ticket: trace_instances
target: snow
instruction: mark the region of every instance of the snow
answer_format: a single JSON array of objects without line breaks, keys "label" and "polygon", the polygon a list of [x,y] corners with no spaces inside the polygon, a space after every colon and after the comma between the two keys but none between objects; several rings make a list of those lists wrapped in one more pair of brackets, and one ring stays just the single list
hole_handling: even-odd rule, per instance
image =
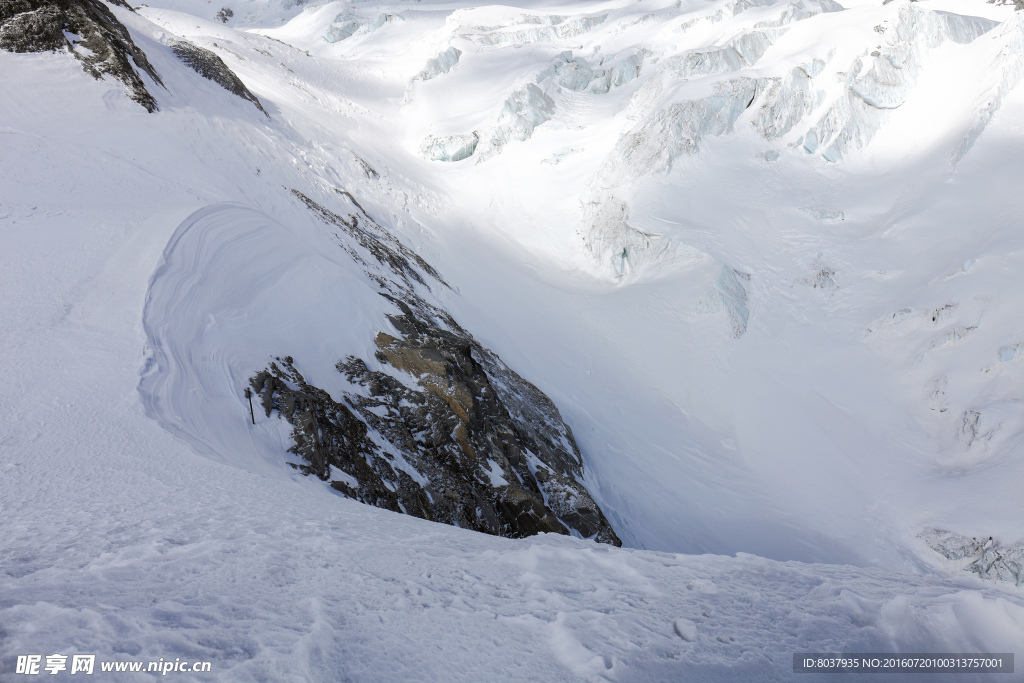
[{"label": "snow", "polygon": [[687,619],[680,618],[674,621],[674,628],[677,634],[686,642],[695,642],[698,637],[698,630],[695,623]]},{"label": "snow", "polygon": [[487,472],[491,485],[495,487],[505,485],[508,483],[502,475],[500,468],[493,460],[489,460]]},{"label": "snow", "polygon": [[[135,14],[113,6],[167,86],[147,83],[161,110],[147,115],[114,80],[94,81],[70,53],[0,54],[0,292],[0,538],[0,667],[29,652],[96,653],[103,659],[211,659],[213,680],[789,680],[793,651],[1020,651],[1024,638],[1024,598],[1006,568],[974,572],[928,545],[930,531],[995,541],[976,556],[1020,542],[1024,437],[1020,293],[1021,19],[1010,8],[965,0],[823,3],[653,2],[468,7],[453,3],[237,3],[227,25],[213,19],[220,4],[161,0]],[[393,309],[329,233],[290,192],[293,188],[344,214],[352,197],[453,284],[435,296],[474,336],[555,401],[582,447],[589,489],[628,548],[614,549],[570,537],[492,538],[356,504],[288,467],[288,425],[258,412],[253,426],[241,392],[249,375],[277,355],[291,354],[307,380],[332,392],[343,388],[333,363],[350,353],[373,362],[373,338]],[[263,102],[271,118],[180,64],[167,46],[179,38],[216,52]],[[332,44],[323,37],[348,10],[364,26]]]},{"label": "snow", "polygon": [[[331,357],[331,348],[369,348],[365,331],[379,325],[369,311],[356,312],[336,302],[371,299],[370,284],[339,264],[350,262],[346,252],[322,238],[311,247],[309,242],[317,236],[293,232],[262,213],[235,204],[214,204],[190,216],[173,234],[151,280],[142,319],[148,351],[138,391],[148,414],[195,448],[214,457],[238,453],[253,468],[251,453],[265,450],[253,445],[240,451],[239,444],[266,439],[277,446],[281,420],[260,416],[256,431],[238,419],[241,396],[251,377],[273,359],[252,353],[254,349],[286,349],[297,358]],[[332,380],[329,365],[310,374],[321,382]],[[300,328],[309,344],[296,344],[293,335]]]}]

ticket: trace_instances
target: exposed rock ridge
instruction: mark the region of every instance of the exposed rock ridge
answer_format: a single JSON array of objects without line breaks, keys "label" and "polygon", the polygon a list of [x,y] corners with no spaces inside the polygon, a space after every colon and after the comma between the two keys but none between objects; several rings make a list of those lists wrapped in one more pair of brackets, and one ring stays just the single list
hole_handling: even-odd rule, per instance
[{"label": "exposed rock ridge", "polygon": [[363,359],[350,356],[336,365],[352,387],[337,399],[306,382],[291,357],[279,358],[250,381],[268,417],[275,411],[293,426],[293,452],[304,459],[299,469],[331,483],[332,488],[363,502],[431,520],[507,537],[523,537],[542,532],[572,533],[604,543],[622,544],[582,482],[582,458],[570,428],[564,423],[556,406],[537,388],[505,365],[496,354],[482,346],[443,309],[426,301],[417,289],[428,288],[427,279],[444,282],[433,268],[366,215],[352,197],[344,192],[355,210],[346,217],[327,209],[295,190],[294,195],[327,224],[338,229],[339,242],[380,286],[380,293],[400,311],[387,317],[399,336],[380,331],[374,339],[381,370],[371,370]]},{"label": "exposed rock ridge", "polygon": [[244,84],[238,77],[223,61],[220,57],[211,51],[199,47],[187,41],[176,40],[171,43],[170,48],[180,60],[203,77],[215,82],[230,92],[253,103],[263,114],[269,116],[256,96],[248,90]]},{"label": "exposed rock ridge", "polygon": [[[355,211],[344,217],[325,208],[294,188],[291,193],[305,204],[322,221],[341,230],[348,239],[343,239],[342,234],[336,233],[340,245],[384,291],[393,295],[405,295],[425,304],[413,286],[418,284],[430,289],[424,275],[447,287],[446,283],[437,271],[417,254],[372,220],[349,192],[338,189],[337,193],[350,201]],[[379,267],[375,268],[365,257],[371,255]]]},{"label": "exposed rock ridge", "polygon": [[[128,88],[130,98],[152,113],[159,108],[133,64],[158,84],[164,85],[144,53],[133,41],[128,30],[100,0],[0,0],[0,49],[12,52],[41,52],[67,49],[80,61],[84,70],[98,80],[109,74],[119,80]],[[131,9],[123,0],[112,0],[115,4]]]}]

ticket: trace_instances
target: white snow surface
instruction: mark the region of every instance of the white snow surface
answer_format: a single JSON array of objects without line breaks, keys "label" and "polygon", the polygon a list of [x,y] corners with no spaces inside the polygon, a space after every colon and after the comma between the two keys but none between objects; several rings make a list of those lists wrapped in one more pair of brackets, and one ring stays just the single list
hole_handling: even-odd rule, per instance
[{"label": "white snow surface", "polygon": [[[69,53],[0,54],[0,576],[0,678],[20,653],[96,653],[102,659],[209,659],[214,680],[790,680],[794,651],[1024,651],[1024,593],[1011,583],[985,582],[938,557],[917,535],[932,527],[1013,543],[1024,538],[1024,319],[1021,315],[1024,21],[1009,8],[973,0],[604,2],[470,6],[454,2],[235,3],[227,25],[212,19],[219,7],[194,0],[157,0],[133,13],[113,6],[167,86],[146,81],[161,110],[149,115],[113,80],[95,81]],[[554,400],[583,450],[587,485],[627,547],[618,549],[553,534],[513,542],[356,504],[289,468],[287,425],[258,411],[253,426],[240,391],[275,355],[291,355],[308,381],[334,393],[347,387],[333,364],[351,354],[373,363],[373,337],[394,309],[289,189],[294,188],[343,215],[351,193],[374,219],[435,266],[452,286],[429,294],[485,345]],[[216,52],[260,99],[271,118],[180,64],[168,46],[178,38]]]}]

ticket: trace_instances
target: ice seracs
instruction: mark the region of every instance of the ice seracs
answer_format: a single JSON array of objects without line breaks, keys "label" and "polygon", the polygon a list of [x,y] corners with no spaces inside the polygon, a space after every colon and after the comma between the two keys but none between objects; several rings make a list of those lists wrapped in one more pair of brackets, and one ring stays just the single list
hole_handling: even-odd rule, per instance
[{"label": "ice seracs", "polygon": [[423,155],[434,161],[451,162],[460,161],[473,155],[480,141],[479,133],[472,132],[468,134],[443,136],[438,137],[430,136],[424,140],[422,148]]},{"label": "ice seracs", "polygon": [[559,55],[552,64],[542,71],[537,77],[537,82],[541,83],[549,79],[561,87],[572,91],[604,94],[613,88],[627,84],[639,76],[645,56],[650,53],[643,48],[630,51],[624,56],[612,55],[601,56],[595,65],[584,58],[579,56],[574,57],[570,50]]},{"label": "ice seracs", "polygon": [[1018,586],[1024,585],[1024,543],[1019,541],[1008,546],[990,536],[985,538],[968,537],[952,531],[936,528],[930,528],[923,531],[919,536],[931,549],[945,558],[958,569],[976,574],[984,579],[1000,582],[1011,582]]},{"label": "ice seracs", "polygon": [[435,57],[430,58],[427,62],[424,68],[415,78],[426,81],[451,71],[458,63],[462,51],[450,45],[447,49],[441,52]]},{"label": "ice seracs", "polygon": [[402,21],[405,19],[400,14],[382,13],[371,19],[365,19],[349,11],[338,14],[333,20],[322,38],[328,43],[336,43],[356,35],[361,35],[371,33],[389,23]]},{"label": "ice seracs", "polygon": [[436,161],[458,161],[476,154],[478,161],[483,161],[501,152],[504,147],[511,142],[528,140],[538,126],[551,119],[555,109],[554,101],[535,84],[529,83],[510,94],[495,117],[481,128],[480,132],[474,131],[464,134],[437,137],[429,136],[423,143],[422,150],[427,157]]}]

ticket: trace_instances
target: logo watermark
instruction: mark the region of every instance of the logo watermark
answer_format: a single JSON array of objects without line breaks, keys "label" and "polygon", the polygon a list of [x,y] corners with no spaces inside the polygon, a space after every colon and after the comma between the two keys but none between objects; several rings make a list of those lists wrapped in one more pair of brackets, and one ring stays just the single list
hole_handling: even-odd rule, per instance
[{"label": "logo watermark", "polygon": [[97,666],[97,656],[93,654],[76,654],[71,656],[59,654],[43,655],[39,654],[17,655],[15,670],[15,674],[32,675],[54,675],[61,673],[91,675],[97,672],[138,672],[157,673],[164,675],[171,673],[200,673],[211,672],[212,663],[208,661],[182,661],[182,659],[149,661],[126,660],[100,661]]}]

